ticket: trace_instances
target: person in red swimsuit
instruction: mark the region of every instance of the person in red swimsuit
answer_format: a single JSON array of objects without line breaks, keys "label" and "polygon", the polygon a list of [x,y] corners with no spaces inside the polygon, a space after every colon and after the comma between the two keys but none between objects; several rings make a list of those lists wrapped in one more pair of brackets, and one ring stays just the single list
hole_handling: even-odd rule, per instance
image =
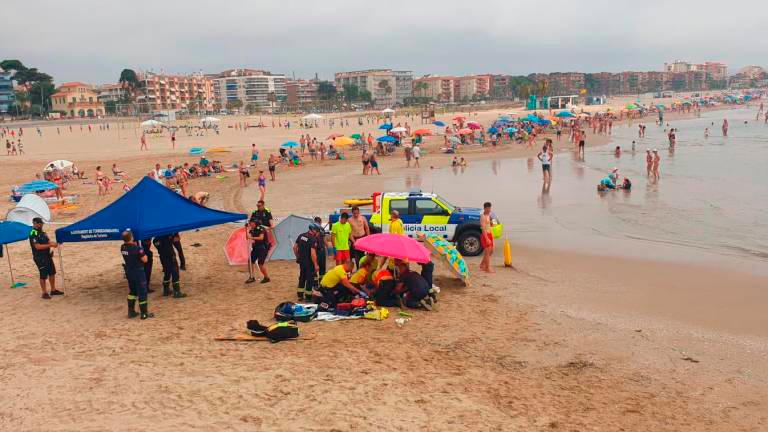
[{"label": "person in red swimsuit", "polygon": [[494,271],[491,267],[491,259],[494,248],[494,240],[492,231],[493,221],[491,215],[491,210],[492,206],[490,202],[485,202],[483,208],[483,213],[480,218],[481,232],[481,244],[483,247],[483,257],[480,265],[480,269],[489,273],[494,273]]}]

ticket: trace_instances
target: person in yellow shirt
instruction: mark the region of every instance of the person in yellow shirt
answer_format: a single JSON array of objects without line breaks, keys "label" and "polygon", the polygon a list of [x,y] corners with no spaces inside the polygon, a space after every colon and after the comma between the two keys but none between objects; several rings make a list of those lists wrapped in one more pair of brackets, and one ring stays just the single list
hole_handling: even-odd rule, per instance
[{"label": "person in yellow shirt", "polygon": [[393,210],[391,213],[389,232],[390,234],[405,235],[405,231],[403,223],[397,210]]},{"label": "person in yellow shirt", "polygon": [[367,298],[368,295],[364,288],[358,288],[350,282],[349,273],[352,271],[353,265],[351,261],[347,261],[330,270],[324,275],[320,283],[320,292],[322,297],[320,305],[320,309],[334,309],[339,302],[343,299],[359,295]]},{"label": "person in yellow shirt", "polygon": [[372,259],[361,259],[361,261],[358,270],[350,277],[350,282],[357,287],[366,288],[368,282],[371,278],[372,269],[375,269],[374,265],[378,261],[374,258]]}]

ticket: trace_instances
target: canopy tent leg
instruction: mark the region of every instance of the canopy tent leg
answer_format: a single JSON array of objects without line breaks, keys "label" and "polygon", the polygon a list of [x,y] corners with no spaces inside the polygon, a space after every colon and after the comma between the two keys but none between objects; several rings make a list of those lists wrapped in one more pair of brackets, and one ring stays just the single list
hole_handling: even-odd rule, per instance
[{"label": "canopy tent leg", "polygon": [[61,285],[62,291],[66,291],[66,287],[65,274],[64,270],[62,253],[61,248],[61,244],[57,249],[59,260],[59,266],[61,273]]},{"label": "canopy tent leg", "polygon": [[11,284],[11,288],[13,288],[15,284],[15,281],[12,268],[12,264],[11,260],[10,251],[7,245],[3,245],[5,246],[5,250],[8,260],[9,265],[9,269]]}]

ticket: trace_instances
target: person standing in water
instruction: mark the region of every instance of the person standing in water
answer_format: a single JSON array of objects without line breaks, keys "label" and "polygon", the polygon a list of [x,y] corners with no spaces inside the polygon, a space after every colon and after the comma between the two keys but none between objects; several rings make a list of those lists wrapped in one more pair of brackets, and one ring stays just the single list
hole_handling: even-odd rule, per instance
[{"label": "person standing in water", "polygon": [[660,170],[659,172],[661,156],[659,154],[657,149],[653,149],[653,156],[652,169],[654,178],[657,180],[660,178]]},{"label": "person standing in water", "polygon": [[647,177],[651,177],[653,173],[653,155],[650,149],[646,149],[646,163]]},{"label": "person standing in water", "polygon": [[729,126],[728,121],[726,118],[723,122],[722,127],[722,132],[724,137],[727,137],[728,135],[728,128]]},{"label": "person standing in water", "polygon": [[543,182],[546,186],[551,183],[551,167],[552,153],[549,147],[546,144],[539,153],[537,157],[541,162],[542,166],[543,178]]}]

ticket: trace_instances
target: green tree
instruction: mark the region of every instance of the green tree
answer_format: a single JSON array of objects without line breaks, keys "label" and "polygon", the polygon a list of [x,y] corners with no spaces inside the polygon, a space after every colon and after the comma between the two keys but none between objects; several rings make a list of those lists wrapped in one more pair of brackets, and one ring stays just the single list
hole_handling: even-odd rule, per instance
[{"label": "green tree", "polygon": [[105,112],[108,114],[113,114],[117,113],[117,102],[112,100],[109,100],[104,103],[105,108]]},{"label": "green tree", "polygon": [[337,90],[335,85],[329,81],[320,81],[318,84],[318,91],[317,89],[318,97],[322,100],[330,100],[335,98],[337,94]]},{"label": "green tree", "polygon": [[356,101],[359,99],[360,92],[358,86],[351,84],[344,84],[343,87],[343,91],[344,99],[349,103]]},{"label": "green tree", "polygon": [[370,91],[366,90],[361,90],[359,93],[359,100],[361,101],[370,102],[372,99],[372,95]]},{"label": "green tree", "polygon": [[227,110],[232,111],[237,110],[243,107],[243,103],[241,100],[237,99],[236,100],[232,100],[227,102],[226,106]]},{"label": "green tree", "polygon": [[260,108],[259,104],[255,103],[249,103],[245,105],[245,111],[250,115],[256,114],[256,113],[260,112]]},{"label": "green tree", "polygon": [[[42,115],[46,110],[50,108],[50,96],[55,92],[55,88],[53,84],[53,78],[49,75],[39,71],[35,68],[28,68],[20,60],[3,60],[0,64],[0,68],[9,71],[13,71],[13,79],[19,85],[28,88],[28,103],[40,105],[34,112]],[[34,111],[30,109],[30,112]]]}]

